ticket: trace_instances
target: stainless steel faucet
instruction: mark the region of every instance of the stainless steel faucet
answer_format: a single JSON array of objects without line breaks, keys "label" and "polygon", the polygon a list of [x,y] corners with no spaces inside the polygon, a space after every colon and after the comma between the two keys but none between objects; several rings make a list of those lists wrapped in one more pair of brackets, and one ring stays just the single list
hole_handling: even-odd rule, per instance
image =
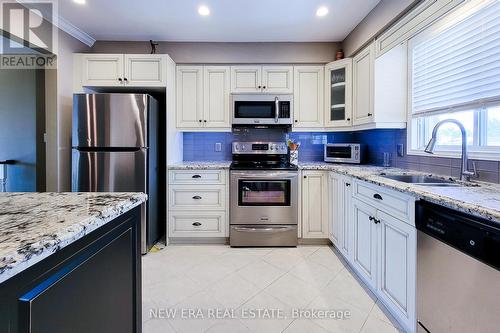
[{"label": "stainless steel faucet", "polygon": [[460,175],[460,180],[465,181],[470,181],[470,177],[477,177],[478,175],[474,161],[472,164],[474,166],[472,171],[468,169],[468,159],[467,140],[467,136],[466,131],[463,125],[459,121],[452,119],[446,119],[437,123],[433,129],[432,136],[430,140],[425,149],[425,152],[432,154],[436,143],[437,132],[440,126],[446,123],[452,123],[458,126],[461,132],[462,144],[461,168]]}]

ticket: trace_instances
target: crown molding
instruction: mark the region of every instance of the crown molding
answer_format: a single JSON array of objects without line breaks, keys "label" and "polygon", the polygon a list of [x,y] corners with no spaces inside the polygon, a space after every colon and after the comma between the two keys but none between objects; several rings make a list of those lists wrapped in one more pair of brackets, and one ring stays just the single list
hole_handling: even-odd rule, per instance
[{"label": "crown molding", "polygon": [[[51,23],[59,29],[65,32],[76,39],[90,47],[96,42],[96,39],[84,31],[74,25],[67,20],[62,17],[57,15]],[[16,2],[27,8],[30,8],[30,2],[26,2],[25,0],[16,0]],[[43,16],[43,12],[41,17],[49,17],[49,15]]]},{"label": "crown molding", "polygon": [[74,25],[62,17],[60,15],[57,19],[57,23],[56,25],[59,29],[63,31],[90,47],[94,46],[93,45],[96,41],[97,40],[84,31]]}]

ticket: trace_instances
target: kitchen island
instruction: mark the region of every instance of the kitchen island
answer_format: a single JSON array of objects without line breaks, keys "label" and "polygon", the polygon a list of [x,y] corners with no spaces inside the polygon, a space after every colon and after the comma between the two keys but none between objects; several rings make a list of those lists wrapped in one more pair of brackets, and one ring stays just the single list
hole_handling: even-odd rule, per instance
[{"label": "kitchen island", "polygon": [[140,224],[143,204],[148,197],[141,193],[1,193],[0,201],[0,332],[141,332],[141,272],[140,249]]}]

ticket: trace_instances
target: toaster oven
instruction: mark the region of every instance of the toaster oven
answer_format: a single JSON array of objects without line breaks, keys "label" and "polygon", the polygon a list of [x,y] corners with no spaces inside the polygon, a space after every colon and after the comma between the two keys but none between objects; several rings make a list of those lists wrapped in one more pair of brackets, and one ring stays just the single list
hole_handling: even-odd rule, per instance
[{"label": "toaster oven", "polygon": [[324,162],[346,163],[361,164],[364,158],[364,145],[360,144],[346,143],[338,144],[325,144],[324,149]]}]

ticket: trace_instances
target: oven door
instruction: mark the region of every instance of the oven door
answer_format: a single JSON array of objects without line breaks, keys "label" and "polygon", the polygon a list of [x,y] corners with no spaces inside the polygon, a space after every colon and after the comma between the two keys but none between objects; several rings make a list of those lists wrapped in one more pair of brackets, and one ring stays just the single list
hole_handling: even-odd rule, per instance
[{"label": "oven door", "polygon": [[297,224],[298,216],[298,171],[231,171],[231,203],[230,220],[231,224],[246,224],[261,225],[284,224]]}]

